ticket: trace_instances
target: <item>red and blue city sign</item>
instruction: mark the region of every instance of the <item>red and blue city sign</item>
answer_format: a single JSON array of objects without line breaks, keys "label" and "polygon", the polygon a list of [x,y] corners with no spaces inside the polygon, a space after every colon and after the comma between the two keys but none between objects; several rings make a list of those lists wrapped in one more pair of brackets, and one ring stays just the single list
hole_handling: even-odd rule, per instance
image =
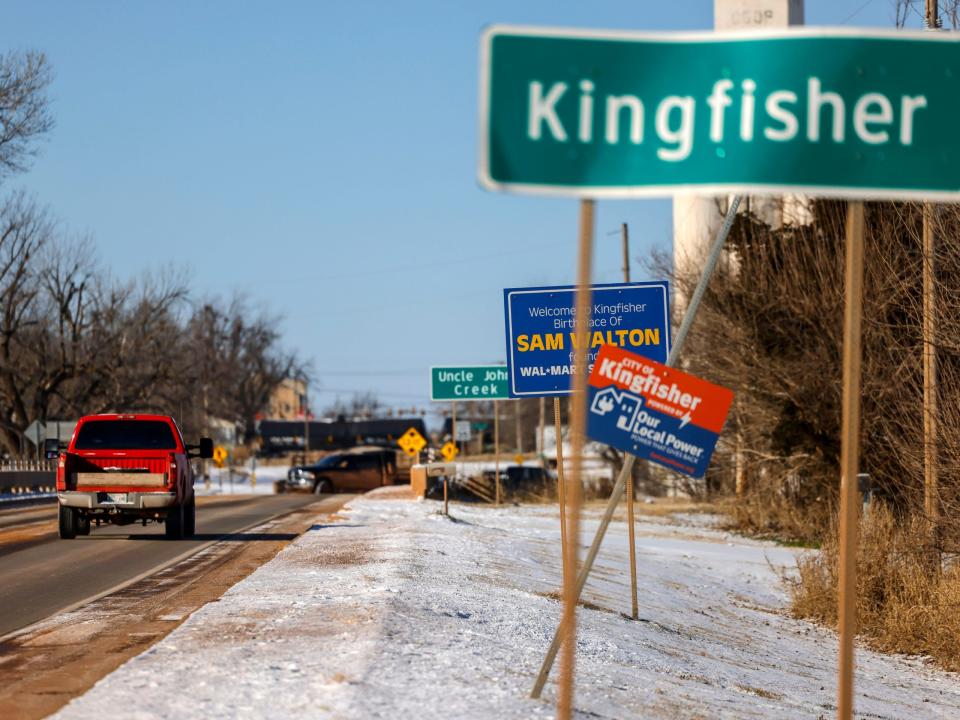
[{"label": "red and blue city sign", "polygon": [[702,477],[705,473],[733,399],[733,391],[612,345],[604,345],[599,351],[589,378],[588,393],[588,437],[695,478]]}]

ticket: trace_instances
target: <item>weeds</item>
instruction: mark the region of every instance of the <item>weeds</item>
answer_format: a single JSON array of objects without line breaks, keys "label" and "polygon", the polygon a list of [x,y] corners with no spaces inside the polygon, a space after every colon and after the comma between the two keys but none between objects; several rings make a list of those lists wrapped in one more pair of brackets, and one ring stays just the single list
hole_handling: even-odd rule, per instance
[{"label": "weeds", "polygon": [[[858,631],[870,646],[881,651],[926,655],[947,669],[960,671],[960,564],[950,562],[944,567],[931,567],[926,546],[924,521],[915,517],[898,520],[888,508],[879,504],[864,517],[860,527],[857,588]],[[833,626],[837,623],[838,593],[838,559],[837,532],[827,532],[821,552],[802,557],[798,563],[799,579],[791,585],[792,615]]]}]

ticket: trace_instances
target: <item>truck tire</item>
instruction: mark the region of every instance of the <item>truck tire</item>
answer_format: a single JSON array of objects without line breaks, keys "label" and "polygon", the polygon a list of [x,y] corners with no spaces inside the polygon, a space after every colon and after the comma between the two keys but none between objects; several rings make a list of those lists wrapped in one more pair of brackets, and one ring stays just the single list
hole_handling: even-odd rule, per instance
[{"label": "truck tire", "polygon": [[194,496],[184,508],[184,520],[183,537],[190,538],[195,535],[196,521],[196,501]]},{"label": "truck tire", "polygon": [[314,487],[314,495],[328,494],[333,492],[333,486],[329,479],[321,478],[316,483]]},{"label": "truck tire", "polygon": [[76,531],[77,535],[89,536],[91,527],[91,522],[89,516],[80,516],[79,513],[76,517]]},{"label": "truck tire", "polygon": [[165,526],[165,537],[169,540],[179,540],[184,538],[184,507],[180,505],[169,508],[164,522]]},{"label": "truck tire", "polygon": [[62,539],[75,539],[77,532],[77,511],[73,508],[59,506],[59,537]]}]

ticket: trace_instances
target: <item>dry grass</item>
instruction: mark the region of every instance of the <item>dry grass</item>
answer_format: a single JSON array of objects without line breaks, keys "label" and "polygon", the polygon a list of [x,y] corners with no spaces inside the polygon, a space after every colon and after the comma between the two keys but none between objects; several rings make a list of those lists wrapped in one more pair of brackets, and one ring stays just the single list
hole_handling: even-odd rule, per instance
[{"label": "dry grass", "polygon": [[758,488],[739,499],[732,500],[724,506],[731,519],[728,529],[746,534],[787,544],[819,548],[820,539],[829,534],[829,523],[823,519],[828,518],[835,512],[834,503],[821,497],[816,497],[803,504],[792,502],[780,493],[766,488]]},{"label": "dry grass", "polygon": [[[932,568],[925,552],[925,537],[922,519],[898,520],[884,506],[876,506],[866,517],[861,525],[858,553],[858,633],[874,648],[882,651],[926,655],[947,669],[960,671],[960,565],[955,563],[939,570]],[[799,563],[800,579],[792,586],[792,612],[795,617],[812,619],[831,626],[837,623],[838,554],[836,531],[827,533],[821,552],[803,557]]]}]

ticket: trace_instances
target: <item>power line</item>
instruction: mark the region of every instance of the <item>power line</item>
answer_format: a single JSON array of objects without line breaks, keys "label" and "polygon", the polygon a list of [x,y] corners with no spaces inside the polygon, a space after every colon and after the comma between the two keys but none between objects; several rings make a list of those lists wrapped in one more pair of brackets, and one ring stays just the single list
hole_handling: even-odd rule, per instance
[{"label": "power line", "polygon": [[403,375],[426,374],[426,369],[415,369],[411,370],[379,371],[318,371],[318,375],[322,377],[325,376],[398,376]]},{"label": "power line", "polygon": [[281,283],[333,280],[345,278],[365,277],[375,275],[431,269],[435,268],[509,256],[539,251],[545,248],[554,248],[564,244],[560,242],[552,242],[533,245],[527,245],[518,249],[472,256],[458,256],[447,259],[428,262],[421,262],[368,270],[352,273],[340,273],[322,276],[288,276],[265,281],[269,283]]}]

